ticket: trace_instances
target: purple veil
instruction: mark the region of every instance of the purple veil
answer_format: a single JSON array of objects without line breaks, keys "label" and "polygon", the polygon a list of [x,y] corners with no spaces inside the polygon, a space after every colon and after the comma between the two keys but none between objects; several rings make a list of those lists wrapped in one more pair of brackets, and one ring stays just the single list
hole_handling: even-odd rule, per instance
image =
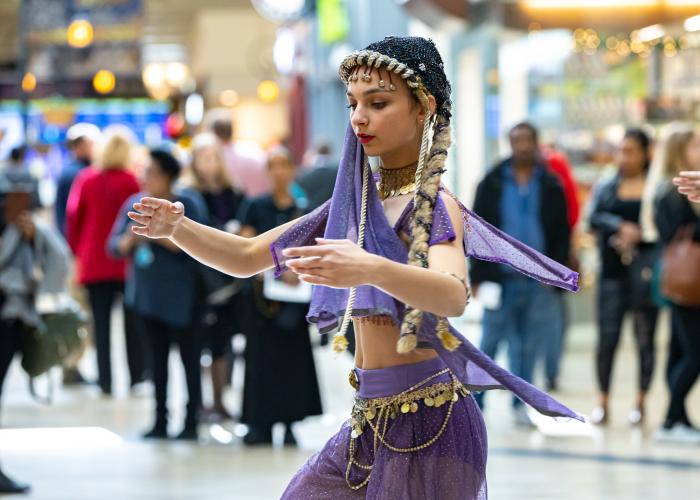
[{"label": "purple veil", "polygon": [[[281,253],[285,248],[315,244],[314,238],[322,236],[329,239],[349,239],[357,242],[362,192],[363,151],[350,125],[348,125],[335,186],[331,200],[305,216],[280,236],[270,247],[278,276],[284,271],[286,258]],[[426,312],[418,333],[419,345],[433,348],[466,387],[472,390],[507,389],[541,413],[551,416],[571,417],[582,420],[580,416],[545,393],[499,366],[472,344],[450,325],[450,331],[462,343],[453,351],[445,349],[436,334],[437,316]],[[509,265],[519,272],[544,283],[573,291],[578,290],[578,275],[564,266],[535,251],[492,226],[458,202],[463,216],[465,256]],[[386,219],[374,182],[369,182],[369,186],[364,250],[398,262],[407,263],[408,250]],[[328,332],[337,328],[345,312],[349,290],[317,286],[313,290],[308,320],[317,324],[321,332]],[[357,290],[352,316],[388,315],[400,326],[405,306],[382,291],[370,286],[359,286]]]}]

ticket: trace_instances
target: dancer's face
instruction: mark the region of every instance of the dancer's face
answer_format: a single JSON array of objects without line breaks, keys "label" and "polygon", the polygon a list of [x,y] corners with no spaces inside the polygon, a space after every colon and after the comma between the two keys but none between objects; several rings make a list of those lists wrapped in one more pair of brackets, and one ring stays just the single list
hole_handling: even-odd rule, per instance
[{"label": "dancer's face", "polygon": [[[351,124],[362,145],[367,156],[380,156],[385,168],[400,167],[416,161],[419,153],[423,127],[422,120],[426,119],[426,114],[403,79],[394,73],[390,78],[388,72],[374,68],[370,73],[371,78],[368,82],[361,79],[367,69],[361,66],[357,71],[358,79],[349,83],[347,89],[347,97],[350,110]],[[395,86],[395,90],[390,90],[390,82]],[[384,83],[384,87],[378,86],[381,79]]]}]

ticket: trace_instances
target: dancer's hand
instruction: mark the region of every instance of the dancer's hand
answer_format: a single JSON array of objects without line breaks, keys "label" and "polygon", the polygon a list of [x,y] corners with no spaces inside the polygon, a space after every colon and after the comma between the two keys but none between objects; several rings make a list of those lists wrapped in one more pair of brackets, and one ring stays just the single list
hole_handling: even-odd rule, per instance
[{"label": "dancer's hand", "polygon": [[132,226],[132,231],[138,235],[145,236],[151,238],[169,238],[184,218],[184,205],[180,202],[173,203],[167,200],[148,197],[144,197],[138,202],[133,205],[135,212],[128,212],[128,217],[141,225],[136,225]]},{"label": "dancer's hand", "polygon": [[301,280],[311,284],[328,286],[335,288],[348,288],[370,283],[381,258],[364,250],[350,240],[329,240],[317,237],[317,245],[313,246],[290,248],[283,251],[284,256],[295,258],[287,260],[286,265],[299,276]]},{"label": "dancer's hand", "polygon": [[686,195],[692,202],[700,202],[700,171],[685,171],[680,173],[679,175],[673,179],[673,183],[677,186],[680,193]]}]

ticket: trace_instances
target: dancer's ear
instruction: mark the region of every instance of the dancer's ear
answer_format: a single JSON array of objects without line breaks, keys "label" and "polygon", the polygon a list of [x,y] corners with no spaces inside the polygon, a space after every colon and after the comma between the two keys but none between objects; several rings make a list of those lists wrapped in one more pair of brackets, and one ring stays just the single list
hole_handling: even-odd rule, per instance
[{"label": "dancer's ear", "polygon": [[422,125],[426,119],[429,110],[429,116],[433,116],[435,112],[436,108],[436,101],[433,95],[428,94],[427,98],[428,102],[428,110],[421,108],[417,115],[418,124]]}]

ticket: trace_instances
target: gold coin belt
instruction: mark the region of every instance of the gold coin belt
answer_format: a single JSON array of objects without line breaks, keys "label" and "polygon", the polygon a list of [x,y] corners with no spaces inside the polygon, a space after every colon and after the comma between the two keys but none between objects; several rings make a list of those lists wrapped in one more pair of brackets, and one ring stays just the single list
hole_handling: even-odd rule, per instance
[{"label": "gold coin belt", "polygon": [[[346,482],[351,489],[358,490],[367,485],[370,479],[373,464],[362,464],[355,459],[356,447],[356,441],[365,431],[368,426],[373,433],[373,453],[375,454],[380,443],[388,449],[398,453],[408,453],[420,451],[437,442],[444,432],[451,416],[454,404],[458,401],[460,395],[464,397],[471,394],[456,378],[447,368],[432,375],[398,395],[386,397],[366,399],[356,397],[352,410],[350,423],[351,429],[349,448],[349,458],[345,473]],[[443,423],[435,435],[420,445],[405,448],[397,447],[387,442],[386,436],[389,420],[395,420],[399,414],[415,413],[419,410],[421,401],[427,408],[436,408],[449,404]],[[353,466],[370,472],[360,484],[351,484],[350,475]],[[428,382],[446,373],[450,374],[451,382],[440,382],[426,387],[422,387]],[[351,370],[350,383],[356,390],[359,386],[355,372]]]}]

